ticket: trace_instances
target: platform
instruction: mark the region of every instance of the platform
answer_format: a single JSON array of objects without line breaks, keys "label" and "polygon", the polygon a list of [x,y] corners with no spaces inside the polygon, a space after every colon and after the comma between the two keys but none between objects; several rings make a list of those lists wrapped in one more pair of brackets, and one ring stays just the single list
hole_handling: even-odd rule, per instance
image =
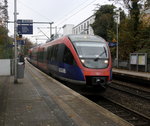
[{"label": "platform", "polygon": [[120,80],[128,81],[129,79],[130,83],[138,83],[138,84],[150,86],[150,73],[146,72],[140,72],[132,71],[128,70],[120,69],[113,68],[113,79]]},{"label": "platform", "polygon": [[25,70],[25,74],[24,79],[20,79],[18,84],[13,84],[14,78],[10,76],[4,77],[0,77],[0,106],[1,104],[0,111],[0,126],[133,126],[127,122],[114,114],[101,107],[84,97],[70,89],[59,82],[55,80],[43,73],[38,70],[28,63],[26,63]]}]

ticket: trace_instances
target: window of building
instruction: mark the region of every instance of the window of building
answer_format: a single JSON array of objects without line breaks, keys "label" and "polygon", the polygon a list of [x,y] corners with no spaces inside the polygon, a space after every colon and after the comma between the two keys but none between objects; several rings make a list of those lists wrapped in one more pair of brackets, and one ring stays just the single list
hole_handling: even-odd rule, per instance
[{"label": "window of building", "polygon": [[80,25],[79,28],[79,35],[81,31],[80,30]]},{"label": "window of building", "polygon": [[81,31],[83,31],[83,25],[81,25]]},{"label": "window of building", "polygon": [[87,28],[89,28],[89,21],[87,21]]},{"label": "window of building", "polygon": [[86,23],[84,23],[84,31],[86,28]]}]

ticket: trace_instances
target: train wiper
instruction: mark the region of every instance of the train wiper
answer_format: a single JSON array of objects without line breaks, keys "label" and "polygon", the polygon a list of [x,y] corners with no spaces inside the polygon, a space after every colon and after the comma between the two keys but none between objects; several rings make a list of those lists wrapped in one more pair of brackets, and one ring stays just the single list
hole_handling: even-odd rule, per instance
[{"label": "train wiper", "polygon": [[107,53],[105,47],[104,48],[103,46],[104,50],[101,54],[97,55],[99,56],[95,58],[94,61],[98,61],[98,59],[100,59],[103,54],[106,54],[106,58],[107,57]]}]

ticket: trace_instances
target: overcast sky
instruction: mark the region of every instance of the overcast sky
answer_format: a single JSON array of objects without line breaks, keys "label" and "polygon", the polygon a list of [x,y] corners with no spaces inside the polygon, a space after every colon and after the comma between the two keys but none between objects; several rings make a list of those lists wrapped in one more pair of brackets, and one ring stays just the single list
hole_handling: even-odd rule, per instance
[{"label": "overcast sky", "polygon": [[[95,4],[105,5],[106,4],[112,4],[107,0],[17,0],[17,11],[19,14],[18,16],[17,14],[17,19],[31,19],[35,22],[54,22],[53,26],[61,27],[66,24],[72,24],[76,25],[78,24],[90,16],[94,13],[94,9],[96,9],[96,5]],[[33,41],[37,40],[34,38],[37,38],[39,43],[46,40],[42,40],[43,38],[47,38],[45,37],[41,38],[37,37],[31,37],[34,35],[34,36],[39,35],[43,35],[43,33],[38,30],[37,27],[41,27],[40,28],[43,32],[49,36],[49,29],[47,28],[42,28],[45,27],[49,27],[49,25],[40,25],[34,24],[34,26],[33,30],[34,34],[33,35],[28,35],[32,41]],[[8,0],[8,6],[9,20],[12,21],[14,20],[14,14],[13,16],[14,10],[14,0]],[[9,35],[13,35],[14,31],[13,24],[9,24],[9,31],[10,29]],[[54,29],[53,32],[54,34]]]}]

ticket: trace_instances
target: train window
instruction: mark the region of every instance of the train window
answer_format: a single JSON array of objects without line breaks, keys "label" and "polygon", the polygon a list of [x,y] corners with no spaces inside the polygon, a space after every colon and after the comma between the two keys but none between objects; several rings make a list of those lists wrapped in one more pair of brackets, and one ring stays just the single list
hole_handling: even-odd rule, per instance
[{"label": "train window", "polygon": [[37,52],[34,51],[33,54],[33,60],[37,60]]},{"label": "train window", "polygon": [[40,62],[42,62],[43,54],[42,50],[40,53]]},{"label": "train window", "polygon": [[51,49],[50,61],[54,61],[54,56],[53,58],[54,50],[54,46],[52,46]]},{"label": "train window", "polygon": [[40,56],[38,51],[37,53],[37,61],[39,61],[40,57],[38,56]]},{"label": "train window", "polygon": [[76,65],[76,63],[72,54],[70,50],[68,50],[70,49],[66,47],[65,44],[57,44],[59,45],[55,45],[48,47],[47,52],[47,59],[48,61],[52,61],[55,62],[53,61],[58,62],[64,62],[71,65]]},{"label": "train window", "polygon": [[63,62],[63,57],[65,46],[65,44],[61,43],[63,44],[59,44],[58,48],[57,61],[59,62]]},{"label": "train window", "polygon": [[105,43],[91,42],[74,42],[74,45],[76,49],[77,53],[78,54],[81,61],[83,65],[89,68],[106,68],[108,65],[108,49],[106,44]]},{"label": "train window", "polygon": [[42,63],[44,62],[44,49],[40,50],[40,51],[36,53],[37,60]]},{"label": "train window", "polygon": [[53,47],[52,45],[52,50],[51,61],[57,61],[57,57],[58,45],[54,45]]},{"label": "train window", "polygon": [[40,55],[40,60],[42,63],[43,59],[43,52],[41,50]]},{"label": "train window", "polygon": [[50,61],[57,61],[58,47],[58,45],[55,45],[48,47],[47,54],[47,60]]},{"label": "train window", "polygon": [[38,52],[38,61],[41,62],[41,52]]},{"label": "train window", "polygon": [[80,58],[98,58],[96,57],[101,58],[108,58],[108,50],[106,44],[102,43],[94,42],[78,42],[74,43],[75,47]]},{"label": "train window", "polygon": [[55,59],[55,61],[59,61],[57,60],[58,52],[58,45],[55,45],[54,55]]},{"label": "train window", "polygon": [[47,61],[47,57],[46,59],[47,55],[46,50],[44,50],[44,54],[43,61],[45,64]]},{"label": "train window", "polygon": [[64,51],[63,62],[71,65],[76,65],[76,63],[74,58],[71,52],[67,46],[66,46]]},{"label": "train window", "polygon": [[48,46],[47,56],[47,60],[50,61],[51,61],[52,50],[52,46],[50,46],[49,48]]}]

